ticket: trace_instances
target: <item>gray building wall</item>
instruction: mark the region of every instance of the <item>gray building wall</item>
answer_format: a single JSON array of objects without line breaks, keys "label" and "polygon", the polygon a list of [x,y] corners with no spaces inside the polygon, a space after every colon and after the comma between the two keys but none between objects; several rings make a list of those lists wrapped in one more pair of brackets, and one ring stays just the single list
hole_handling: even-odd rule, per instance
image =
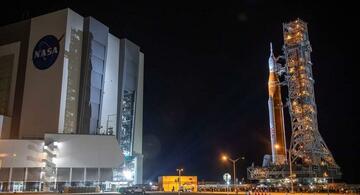
[{"label": "gray building wall", "polygon": [[10,135],[6,138],[15,139],[19,138],[19,132],[20,120],[23,98],[24,87],[26,64],[27,62],[28,46],[30,30],[31,20],[26,20],[20,22],[1,27],[0,28],[0,45],[9,44],[15,42],[21,42],[19,59],[18,64],[18,68],[17,72],[16,83],[14,99],[14,105],[13,109],[11,119],[12,117],[11,124],[11,128]]},{"label": "gray building wall", "polygon": [[104,82],[107,47],[108,33],[109,31],[108,27],[91,17],[89,17],[84,19],[84,37],[82,65],[82,71],[80,85],[81,92],[80,95],[79,114],[78,121],[78,132],[82,134],[97,134],[101,119],[101,109],[102,97],[104,86]]},{"label": "gray building wall", "polygon": [[[69,9],[65,9],[40,16],[31,19],[30,35],[26,69],[22,108],[21,112],[20,131],[20,138],[42,138],[45,133],[76,133],[77,115],[80,73],[81,61],[83,18]],[[59,45],[58,46],[56,57],[50,67],[43,69],[34,64],[33,56],[39,41],[49,35],[54,36]],[[41,44],[47,45],[43,41]],[[49,58],[41,58],[43,60]],[[36,109],[36,114],[33,113]]]},{"label": "gray building wall", "polygon": [[[123,102],[124,96],[125,91],[130,91],[134,93],[136,98],[137,81],[138,77],[137,72],[138,74],[138,69],[140,53],[140,48],[136,45],[130,41],[126,39],[120,39],[120,48],[119,71],[119,83],[118,94],[119,102]],[[122,124],[123,108],[123,104],[118,104],[118,111],[117,124],[119,124],[117,127],[117,137],[120,142],[121,139],[121,132],[120,134]],[[132,136],[134,133],[132,131]],[[131,150],[132,148],[134,146],[131,146]]]},{"label": "gray building wall", "polygon": [[136,170],[134,178],[136,183],[142,183],[143,154],[142,153],[142,130],[143,98],[143,81],[144,55],[140,52],[140,47],[130,41],[126,39],[121,39],[120,42],[119,77],[118,102],[122,102],[118,104],[117,119],[117,131],[116,135],[119,142],[124,152],[127,148],[125,143],[126,139],[123,134],[125,127],[123,123],[124,111],[124,104],[122,103],[126,94],[133,93],[134,98],[133,101],[134,106],[132,113],[131,135],[130,150],[130,155],[135,158],[135,170]]},{"label": "gray building wall", "polygon": [[139,67],[138,69],[137,90],[136,106],[135,113],[135,123],[134,130],[135,128],[133,143],[133,152],[137,159],[136,162],[136,172],[135,179],[136,183],[143,183],[143,154],[142,150],[143,136],[143,102],[144,80],[144,54],[140,52]]}]

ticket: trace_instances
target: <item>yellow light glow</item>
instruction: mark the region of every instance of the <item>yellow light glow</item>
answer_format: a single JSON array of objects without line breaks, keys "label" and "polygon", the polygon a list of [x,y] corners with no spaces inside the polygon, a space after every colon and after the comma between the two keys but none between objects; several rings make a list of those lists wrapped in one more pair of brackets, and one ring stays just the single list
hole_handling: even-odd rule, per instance
[{"label": "yellow light glow", "polygon": [[291,67],[293,68],[290,68],[290,73],[293,73],[295,69],[296,68]]},{"label": "yellow light glow", "polygon": [[223,161],[225,161],[229,158],[225,155],[223,155],[222,158]]},{"label": "yellow light glow", "polygon": [[6,153],[0,153],[0,158],[3,158],[8,156],[8,154]]},{"label": "yellow light glow", "polygon": [[275,144],[275,149],[279,150],[278,149],[281,147],[277,144]]},{"label": "yellow light glow", "polygon": [[328,177],[328,176],[327,172],[324,172],[324,177]]}]

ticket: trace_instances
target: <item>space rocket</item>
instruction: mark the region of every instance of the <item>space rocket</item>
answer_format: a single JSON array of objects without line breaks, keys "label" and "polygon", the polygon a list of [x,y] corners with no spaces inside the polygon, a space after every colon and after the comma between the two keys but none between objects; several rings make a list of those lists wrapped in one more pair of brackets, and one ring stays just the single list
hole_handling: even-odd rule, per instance
[{"label": "space rocket", "polygon": [[272,159],[272,163],[276,165],[281,165],[286,163],[286,149],[285,130],[284,121],[283,106],[281,96],[281,89],[277,67],[277,61],[273,53],[271,42],[270,45],[269,69],[268,89],[269,95],[268,103],[269,113],[270,133],[271,139]]}]

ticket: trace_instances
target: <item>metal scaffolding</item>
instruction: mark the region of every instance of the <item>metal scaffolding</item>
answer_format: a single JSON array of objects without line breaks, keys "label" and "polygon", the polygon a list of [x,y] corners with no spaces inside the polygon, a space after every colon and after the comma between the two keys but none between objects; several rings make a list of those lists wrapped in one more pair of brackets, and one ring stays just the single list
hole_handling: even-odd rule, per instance
[{"label": "metal scaffolding", "polygon": [[277,72],[278,76],[284,73],[284,83],[288,88],[288,100],[286,105],[289,107],[289,112],[291,120],[291,126],[292,132],[290,146],[288,153],[289,159],[287,165],[270,165],[266,167],[255,167],[253,166],[248,168],[248,178],[257,180],[273,178],[295,177],[300,181],[310,181],[319,177],[336,179],[341,177],[340,167],[336,163],[330,151],[319,133],[317,119],[317,110],[315,101],[314,82],[312,71],[311,53],[312,49],[309,41],[307,25],[304,21],[297,19],[298,20],[283,24],[283,28],[284,44],[283,48],[284,56],[282,56],[286,61],[284,66],[278,64]]},{"label": "metal scaffolding", "polygon": [[290,147],[291,160],[293,164],[300,164],[306,166],[325,166],[333,168],[339,168],[332,155],[321,136],[318,130],[317,115],[317,111],[314,92],[314,81],[312,72],[311,51],[311,47],[308,35],[307,24],[299,19],[283,25],[284,45],[283,49],[286,61],[285,68],[286,68],[285,77],[288,88],[288,103],[291,120],[292,133]]},{"label": "metal scaffolding", "polygon": [[134,114],[135,98],[135,93],[133,92],[128,91],[124,91],[124,95],[122,103],[122,112],[121,121],[122,119],[120,134],[120,146],[123,151],[125,156],[131,156],[132,154],[133,133]]}]

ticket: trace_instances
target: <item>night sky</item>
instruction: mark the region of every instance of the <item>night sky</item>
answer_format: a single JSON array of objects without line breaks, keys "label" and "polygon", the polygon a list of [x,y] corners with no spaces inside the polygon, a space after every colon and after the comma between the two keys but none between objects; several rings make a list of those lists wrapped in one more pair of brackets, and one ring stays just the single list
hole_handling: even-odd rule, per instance
[{"label": "night sky", "polygon": [[[237,163],[238,177],[246,177],[246,167],[253,163],[261,166],[263,155],[270,153],[270,145],[267,102],[268,98],[267,93],[269,42],[272,40],[276,56],[280,54],[282,45],[282,23],[300,18],[308,22],[310,40],[313,50],[312,55],[316,100],[318,111],[319,130],[337,162],[342,168],[344,181],[351,183],[360,183],[360,143],[358,134],[359,110],[358,80],[359,50],[357,45],[359,34],[357,30],[359,22],[357,6],[342,2],[334,3],[326,2],[316,3],[309,1],[271,2],[255,0],[237,1],[220,1],[213,3],[205,1],[201,4],[187,3],[157,3],[135,4],[122,1],[88,1],[84,3],[72,1],[52,0],[48,1],[11,1],[9,6],[2,5],[0,16],[0,25],[4,25],[64,8],[69,7],[83,16],[92,16],[108,26],[112,34],[122,38],[127,38],[140,46],[145,55],[144,129],[144,181],[156,181],[159,175],[176,174],[176,168],[183,167],[185,175],[197,175],[200,181],[221,181],[223,173],[232,171],[231,163],[220,162],[220,155],[225,152],[232,157],[245,156],[245,160]],[[287,133],[290,137],[290,127],[287,121]],[[286,107],[285,114],[288,122],[288,111]]]}]

